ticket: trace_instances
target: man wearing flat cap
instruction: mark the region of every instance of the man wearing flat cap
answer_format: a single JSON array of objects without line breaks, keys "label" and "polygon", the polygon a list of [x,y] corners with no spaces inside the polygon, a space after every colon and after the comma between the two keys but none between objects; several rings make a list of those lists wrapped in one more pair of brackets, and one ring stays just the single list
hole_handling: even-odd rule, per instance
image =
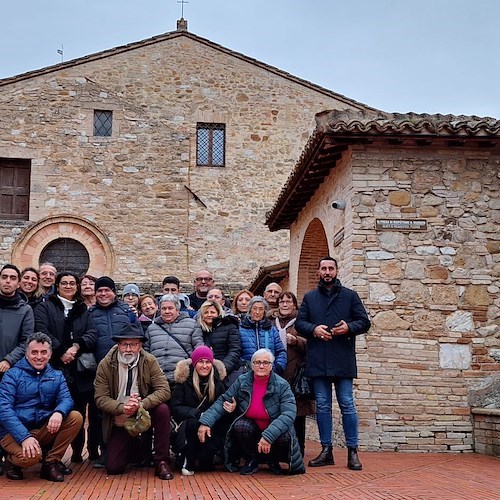
[{"label": "man wearing flat cap", "polygon": [[164,480],[174,479],[168,464],[170,440],[170,411],[166,403],[171,395],[169,384],[155,357],[141,349],[144,338],[143,331],[139,323],[125,325],[118,333],[113,334],[113,340],[117,343],[108,353],[98,366],[95,382],[95,401],[97,406],[103,413],[103,435],[107,450],[106,461],[106,468],[108,475],[122,474],[129,463],[141,461],[135,452],[137,448],[137,439],[126,430],[125,423],[131,417],[136,416],[141,406],[150,413],[154,438],[155,475]]}]

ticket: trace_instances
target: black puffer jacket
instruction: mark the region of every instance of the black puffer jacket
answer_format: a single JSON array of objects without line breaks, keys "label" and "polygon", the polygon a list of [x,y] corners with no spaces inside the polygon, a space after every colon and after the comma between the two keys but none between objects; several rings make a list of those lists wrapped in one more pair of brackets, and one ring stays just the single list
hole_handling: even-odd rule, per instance
[{"label": "black puffer jacket", "polygon": [[239,362],[241,354],[241,343],[239,331],[239,320],[234,316],[230,315],[223,317],[218,317],[214,319],[211,332],[203,330],[203,338],[206,345],[212,348],[215,359],[220,360],[224,363],[228,376],[239,367]]},{"label": "black puffer jacket", "polygon": [[[175,387],[169,405],[174,419],[179,423],[187,418],[197,418],[212,405],[213,401],[209,401],[207,397],[203,402],[196,393],[193,384],[193,366],[190,358],[188,359],[179,361],[174,372]],[[226,388],[222,381],[226,376],[226,371],[223,363],[215,358],[213,365],[214,366],[215,390],[215,399],[225,392]]]}]

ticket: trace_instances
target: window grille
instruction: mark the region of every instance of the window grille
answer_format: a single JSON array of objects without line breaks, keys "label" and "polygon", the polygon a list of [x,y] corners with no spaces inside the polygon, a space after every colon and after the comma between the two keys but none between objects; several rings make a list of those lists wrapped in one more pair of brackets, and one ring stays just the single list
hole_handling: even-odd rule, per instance
[{"label": "window grille", "polygon": [[205,123],[197,123],[197,166],[212,166],[221,167],[225,165],[225,124]]},{"label": "window grille", "polygon": [[94,136],[105,137],[112,137],[112,118],[113,116],[112,111],[98,110],[94,110]]}]

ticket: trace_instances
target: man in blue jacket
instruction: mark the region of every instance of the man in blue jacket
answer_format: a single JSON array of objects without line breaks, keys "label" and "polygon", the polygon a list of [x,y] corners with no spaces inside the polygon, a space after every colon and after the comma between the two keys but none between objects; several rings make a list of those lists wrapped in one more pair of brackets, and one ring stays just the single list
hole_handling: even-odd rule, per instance
[{"label": "man in blue jacket", "polygon": [[306,294],[299,309],[295,327],[299,334],[307,338],[306,365],[306,375],[312,378],[316,401],[317,422],[322,448],[321,453],[314,459],[309,461],[310,468],[334,464],[332,441],[333,422],[332,417],[332,384],[334,385],[337,399],[342,415],[342,420],[348,453],[347,467],[352,470],[361,470],[362,466],[357,455],[358,437],[358,418],[353,395],[353,379],[357,377],[355,342],[355,336],[368,332],[370,321],[361,300],[356,292],[343,286],[337,278],[338,266],[336,259],[329,256],[321,259],[318,270],[319,286]]},{"label": "man in blue jacket", "polygon": [[35,332],[27,338],[26,356],[4,374],[0,387],[0,444],[7,454],[5,467],[7,477],[12,480],[20,480],[24,478],[23,469],[34,465],[43,460],[40,477],[51,481],[60,482],[64,481],[64,473],[72,472],[61,463],[62,457],[82,426],[82,415],[76,411],[72,411],[73,403],[64,375],[59,371],[52,368],[48,363],[52,353],[50,336],[40,332]]}]

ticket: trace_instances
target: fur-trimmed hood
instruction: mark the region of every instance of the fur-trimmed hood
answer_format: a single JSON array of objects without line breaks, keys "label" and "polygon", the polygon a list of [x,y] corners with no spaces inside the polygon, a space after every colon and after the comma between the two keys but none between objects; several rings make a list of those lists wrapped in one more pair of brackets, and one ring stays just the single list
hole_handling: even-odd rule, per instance
[{"label": "fur-trimmed hood", "polygon": [[[174,382],[180,384],[185,382],[191,377],[192,369],[192,362],[190,358],[179,361],[177,364],[174,373]],[[224,364],[220,360],[214,359],[213,364],[214,368],[216,369],[216,373],[221,381],[225,379],[227,375],[227,372]]]}]

